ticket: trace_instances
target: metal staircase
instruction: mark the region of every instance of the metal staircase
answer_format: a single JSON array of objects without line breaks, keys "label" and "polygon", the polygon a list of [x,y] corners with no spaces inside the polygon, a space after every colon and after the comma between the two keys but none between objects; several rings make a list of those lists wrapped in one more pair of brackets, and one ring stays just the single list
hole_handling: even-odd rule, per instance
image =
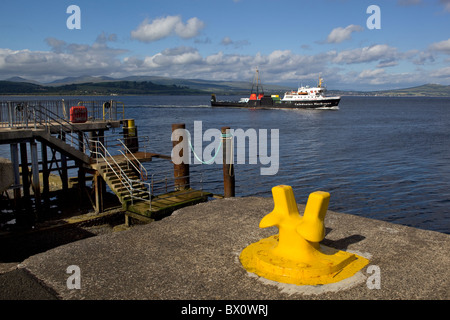
[{"label": "metal staircase", "polygon": [[119,199],[125,209],[136,201],[151,201],[151,194],[147,184],[142,181],[146,179],[147,175],[147,171],[141,163],[128,149],[121,139],[116,139],[118,143],[113,146],[122,145],[124,151],[119,150],[119,154],[113,155],[111,153],[102,142],[95,140],[90,141],[93,146],[91,150],[91,155],[96,158],[95,168],[113,192]]},{"label": "metal staircase", "polygon": [[132,153],[121,138],[117,138],[103,143],[99,141],[90,141],[95,146],[91,148],[91,157],[96,160],[92,165],[98,172],[114,194],[119,198],[123,208],[127,211],[126,215],[141,220],[148,221],[148,219],[159,219],[171,213],[177,209],[185,206],[207,201],[207,199],[213,194],[203,191],[202,180],[201,172],[197,177],[199,181],[190,176],[190,183],[197,183],[197,189],[190,188],[190,185],[182,185],[179,183],[175,183],[175,179],[181,179],[186,177],[174,177],[174,171],[152,173],[151,177],[145,168],[136,156],[137,153]]}]

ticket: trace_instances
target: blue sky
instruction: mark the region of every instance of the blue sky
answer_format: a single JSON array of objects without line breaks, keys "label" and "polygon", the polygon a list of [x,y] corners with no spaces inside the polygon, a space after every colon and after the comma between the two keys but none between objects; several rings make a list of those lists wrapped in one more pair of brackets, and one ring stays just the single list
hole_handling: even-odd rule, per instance
[{"label": "blue sky", "polygon": [[[251,81],[256,67],[260,70],[263,82],[282,85],[315,84],[320,74],[329,89],[372,90],[409,87],[426,83],[450,84],[450,0],[317,0],[313,1],[287,0],[141,0],[116,1],[96,0],[42,0],[38,1],[2,0],[0,14],[0,79],[18,76],[43,82],[48,82],[69,76],[92,75],[118,78],[133,75],[146,75],[198,79]],[[73,14],[65,12],[71,4],[80,7],[80,29],[69,29],[66,22]],[[370,4],[380,7],[380,29],[368,29],[367,22],[373,12],[366,12]]]}]

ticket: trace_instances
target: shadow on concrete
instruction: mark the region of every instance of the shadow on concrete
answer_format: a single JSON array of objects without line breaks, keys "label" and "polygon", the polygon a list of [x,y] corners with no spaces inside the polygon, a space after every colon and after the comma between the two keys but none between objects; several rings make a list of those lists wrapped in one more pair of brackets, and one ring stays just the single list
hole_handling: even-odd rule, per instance
[{"label": "shadow on concrete", "polygon": [[26,270],[24,269],[16,269],[4,274],[0,274],[0,300],[58,300],[58,297],[55,291],[46,286]]},{"label": "shadow on concrete", "polygon": [[[357,243],[365,239],[365,237],[361,235],[352,235],[347,237],[337,240],[324,239],[321,243],[321,244],[340,250],[347,250],[347,249],[349,245]],[[326,234],[328,234],[332,229],[330,228],[326,228]]]},{"label": "shadow on concrete", "polygon": [[20,262],[31,256],[51,249],[62,245],[90,237],[95,236],[96,235],[79,227],[67,227],[65,228],[59,228],[59,230],[52,229],[50,230],[11,235],[0,239],[0,263],[16,262]]}]

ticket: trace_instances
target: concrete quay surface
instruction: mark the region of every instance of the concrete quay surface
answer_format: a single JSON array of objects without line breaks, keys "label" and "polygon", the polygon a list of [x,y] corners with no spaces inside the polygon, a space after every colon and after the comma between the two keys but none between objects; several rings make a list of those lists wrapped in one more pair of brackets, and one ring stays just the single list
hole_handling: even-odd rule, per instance
[{"label": "concrete quay surface", "polygon": [[[12,271],[0,276],[0,282],[6,283],[9,277],[26,278],[27,290],[34,290],[29,285],[30,279],[34,279],[33,285],[47,288],[48,296],[43,295],[42,299],[85,300],[276,300],[315,300],[319,299],[374,300],[388,299],[401,300],[448,300],[450,296],[450,235],[370,219],[347,214],[328,211],[325,219],[326,235],[322,243],[327,246],[355,253],[370,259],[370,264],[352,277],[337,283],[318,286],[299,286],[279,283],[259,277],[246,271],[239,262],[239,254],[247,245],[279,232],[276,227],[262,229],[258,227],[260,220],[273,209],[273,200],[269,198],[246,197],[214,200],[178,210],[169,217],[151,224],[134,226],[130,229],[94,237],[67,244],[27,258]],[[67,267],[77,265],[80,272],[80,289],[68,289],[67,281],[72,274],[67,272]],[[380,288],[370,288],[369,281],[374,269],[379,271]],[[303,213],[304,205],[298,204],[299,212]]]}]

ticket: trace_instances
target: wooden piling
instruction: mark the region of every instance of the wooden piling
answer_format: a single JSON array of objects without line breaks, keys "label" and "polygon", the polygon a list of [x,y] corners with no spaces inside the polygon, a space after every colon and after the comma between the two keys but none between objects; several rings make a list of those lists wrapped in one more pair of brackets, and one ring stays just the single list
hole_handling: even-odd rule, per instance
[{"label": "wooden piling", "polygon": [[42,168],[43,188],[43,194],[45,201],[49,201],[49,193],[50,189],[49,180],[50,172],[48,166],[48,160],[47,145],[43,142],[41,142],[41,148]]},{"label": "wooden piling", "polygon": [[128,120],[124,120],[123,132],[125,144],[128,149],[129,149],[131,153],[135,153],[139,151],[139,147],[138,136],[137,128],[135,124],[135,120],[134,119],[130,119]]},{"label": "wooden piling", "polygon": [[19,159],[19,148],[17,143],[11,143],[10,146],[11,157],[11,161],[13,165],[14,175],[14,205],[17,209],[17,207],[20,202],[21,197],[20,180]]},{"label": "wooden piling", "polygon": [[28,165],[27,148],[27,143],[25,142],[21,142],[20,145],[21,169],[23,194],[26,199],[26,201],[29,201],[30,197],[30,190],[29,169]]},{"label": "wooden piling", "polygon": [[[174,164],[175,191],[181,190],[188,189],[190,188],[189,166],[189,162],[187,163],[183,162],[179,164]],[[187,142],[182,135],[174,135],[176,140],[172,142],[174,148],[176,146],[180,143],[184,143],[179,155],[182,159],[184,155],[184,150],[188,150],[189,147]],[[176,129],[185,129],[185,124],[172,124],[172,135]]]},{"label": "wooden piling", "polygon": [[31,153],[32,167],[32,188],[34,193],[35,203],[35,207],[38,212],[40,210],[41,200],[40,186],[39,169],[39,167],[37,145],[36,140],[35,142],[34,140],[30,142]]},{"label": "wooden piling", "polygon": [[226,198],[235,196],[235,179],[234,170],[233,157],[232,137],[230,137],[230,127],[221,127],[222,139],[223,161],[223,168],[224,190],[224,197]]},{"label": "wooden piling", "polygon": [[101,175],[97,172],[94,175],[95,200],[96,212],[97,213],[103,213],[104,209],[104,197],[106,190],[106,185]]},{"label": "wooden piling", "polygon": [[[62,183],[63,194],[67,196],[68,194],[68,172],[67,157],[65,154],[61,153],[60,152],[61,162],[61,168],[60,175]],[[66,141],[66,133],[64,132],[62,132],[61,137],[60,135],[61,140]]]}]

